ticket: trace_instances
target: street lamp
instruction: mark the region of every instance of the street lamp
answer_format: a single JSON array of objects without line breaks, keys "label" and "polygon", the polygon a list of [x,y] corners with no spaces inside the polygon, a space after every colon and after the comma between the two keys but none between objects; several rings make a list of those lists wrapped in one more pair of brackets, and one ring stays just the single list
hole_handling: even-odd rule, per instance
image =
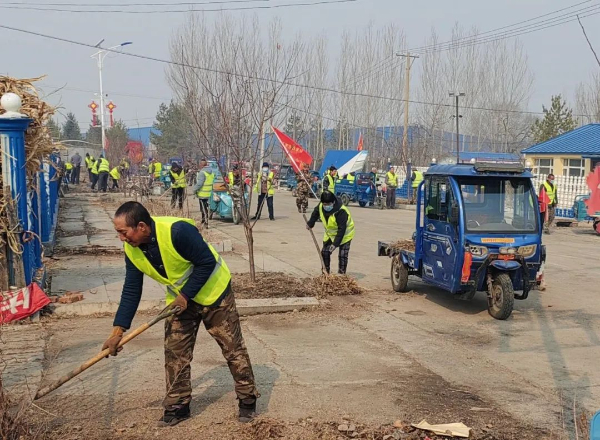
[{"label": "street lamp", "polygon": [[450,92],[449,95],[451,97],[455,97],[455,107],[456,115],[455,113],[456,123],[456,148],[457,160],[457,164],[460,163],[460,158],[459,154],[460,150],[459,125],[459,118],[463,116],[459,114],[459,98],[466,96],[464,92]]},{"label": "street lamp", "polygon": [[95,46],[101,49],[90,57],[97,59],[97,63],[99,75],[100,97],[100,120],[101,124],[102,144],[102,154],[105,155],[106,141],[105,122],[104,113],[105,109],[104,102],[103,83],[102,76],[103,61],[107,54],[114,51],[116,49],[128,45],[132,44],[132,42],[125,42],[111,47],[107,49],[102,49],[101,45],[104,40],[105,39],[101,39]]}]

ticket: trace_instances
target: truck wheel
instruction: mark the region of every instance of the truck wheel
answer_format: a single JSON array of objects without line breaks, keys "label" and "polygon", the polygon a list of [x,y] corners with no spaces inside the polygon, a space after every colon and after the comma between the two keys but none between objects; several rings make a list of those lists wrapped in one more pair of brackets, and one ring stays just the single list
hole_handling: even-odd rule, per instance
[{"label": "truck wheel", "polygon": [[391,272],[391,276],[392,286],[395,292],[406,292],[408,284],[408,267],[403,263],[398,255],[392,258]]},{"label": "truck wheel", "polygon": [[382,198],[378,198],[377,201],[377,205],[378,209],[382,210],[384,207],[383,199]]},{"label": "truck wheel", "polygon": [[506,320],[512,313],[514,305],[514,293],[512,281],[510,277],[507,273],[499,273],[494,279],[492,283],[492,292],[488,292],[489,297],[489,302],[488,311],[491,316],[499,320]]},{"label": "truck wheel", "polygon": [[596,219],[593,224],[593,227],[595,231],[599,234],[600,234],[600,219]]},{"label": "truck wheel", "polygon": [[350,199],[348,195],[344,193],[340,195],[340,199],[343,204],[343,205],[348,206],[349,202],[350,204]]},{"label": "truck wheel", "polygon": [[359,202],[358,202],[360,207],[365,207],[367,203],[368,202],[361,201]]},{"label": "truck wheel", "polygon": [[239,209],[234,206],[233,208],[232,215],[232,219],[234,224],[237,225],[240,223],[240,215],[238,210]]}]

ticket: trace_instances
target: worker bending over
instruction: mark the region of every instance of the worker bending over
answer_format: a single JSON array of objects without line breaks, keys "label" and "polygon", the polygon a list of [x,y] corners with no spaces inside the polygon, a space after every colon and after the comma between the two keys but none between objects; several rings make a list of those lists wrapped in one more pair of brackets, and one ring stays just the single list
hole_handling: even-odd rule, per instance
[{"label": "worker bending over", "polygon": [[332,252],[339,247],[339,265],[338,274],[345,274],[347,269],[349,252],[351,241],[355,234],[355,229],[353,220],[349,210],[336,197],[333,193],[327,191],[322,193],[321,198],[321,202],[314,210],[307,224],[307,229],[312,229],[315,225],[318,219],[320,219],[325,229],[323,240],[323,247],[321,252],[327,273],[330,273],[330,261]]},{"label": "worker bending over", "polygon": [[164,413],[159,422],[159,426],[172,426],[190,417],[190,403],[192,399],[191,365],[197,335],[201,322],[220,347],[234,379],[236,395],[239,401],[239,419],[244,423],[254,418],[258,393],[249,356],[243,338],[234,295],[231,286],[231,274],[225,262],[210,244],[206,243],[196,227],[193,220],[173,217],[152,217],[143,205],[129,200],[116,210],[113,222],[120,239],[124,244],[126,272],[121,299],[113,324],[113,331],[102,347],[108,348],[113,356],[117,355],[123,334],[130,326],[142,296],[144,274],[166,286],[166,304],[180,307],[178,314],[170,316],[165,323],[165,360],[167,393],[163,403]]}]

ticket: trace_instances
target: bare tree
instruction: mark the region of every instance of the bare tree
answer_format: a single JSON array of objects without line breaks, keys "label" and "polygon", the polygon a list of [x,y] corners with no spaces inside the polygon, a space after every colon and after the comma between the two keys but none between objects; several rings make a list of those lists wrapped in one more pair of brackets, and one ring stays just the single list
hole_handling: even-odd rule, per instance
[{"label": "bare tree", "polygon": [[[267,156],[272,145],[267,145],[265,141],[266,128],[281,109],[278,103],[288,91],[303,47],[298,40],[284,44],[280,24],[276,19],[270,25],[267,38],[263,38],[259,22],[223,16],[210,27],[202,20],[193,15],[177,32],[171,42],[171,57],[177,64],[170,67],[168,73],[169,82],[178,99],[184,104],[190,115],[194,133],[203,155],[217,159],[221,173],[226,176],[232,164],[236,163],[250,171],[250,188],[254,187],[258,165]],[[251,280],[255,280],[254,242],[253,231],[256,221],[251,221],[251,196],[248,203],[243,202],[245,189],[244,183],[237,187],[228,187],[241,216],[248,247]],[[209,66],[208,70],[191,66]]]}]

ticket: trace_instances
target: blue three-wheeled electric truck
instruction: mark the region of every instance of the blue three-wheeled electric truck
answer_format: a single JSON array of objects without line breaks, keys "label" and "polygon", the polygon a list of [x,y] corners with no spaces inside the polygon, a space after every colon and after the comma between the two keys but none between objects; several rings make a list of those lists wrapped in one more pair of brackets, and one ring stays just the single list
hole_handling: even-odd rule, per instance
[{"label": "blue three-wheeled electric truck", "polygon": [[413,236],[414,250],[395,248],[391,243],[379,242],[379,255],[392,257],[391,277],[394,290],[398,292],[406,291],[410,275],[421,278],[424,282],[438,287],[456,295],[461,299],[472,299],[477,291],[487,291],[489,315],[497,319],[506,319],[511,315],[515,299],[524,300],[541,281],[546,252],[541,240],[542,228],[536,195],[531,182],[532,174],[519,163],[475,163],[477,164],[433,165],[424,174],[424,180],[419,187],[416,217],[416,231]]}]

